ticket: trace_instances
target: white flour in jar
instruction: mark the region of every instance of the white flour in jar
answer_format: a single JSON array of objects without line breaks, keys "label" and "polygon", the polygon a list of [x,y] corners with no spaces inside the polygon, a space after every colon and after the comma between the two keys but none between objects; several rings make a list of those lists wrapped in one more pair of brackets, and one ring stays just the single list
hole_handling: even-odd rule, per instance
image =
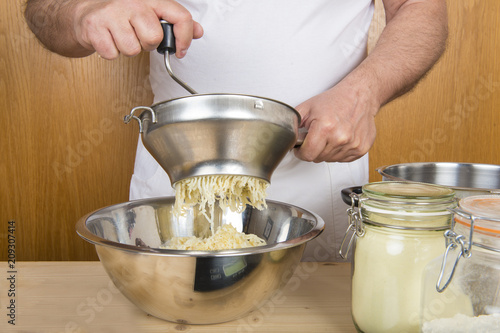
[{"label": "white flour in jar", "polygon": [[455,206],[454,192],[448,188],[429,184],[397,182],[381,182],[364,185],[359,207],[364,233],[357,236],[354,252],[352,283],[352,318],[359,331],[374,333],[421,333],[421,297],[423,273],[424,269],[429,262],[443,253],[446,247],[443,232],[449,227],[451,215],[448,209]]},{"label": "white flour in jar", "polygon": [[471,317],[462,314],[458,314],[451,318],[445,318],[437,319],[424,323],[422,329],[422,333],[468,333],[472,332],[491,333],[500,333],[500,314],[483,315],[475,317]]},{"label": "white flour in jar", "polygon": [[445,247],[445,242],[441,232],[409,232],[392,230],[388,232],[376,227],[365,226],[366,234],[357,240],[354,260],[355,264],[352,281],[353,285],[352,301],[353,319],[360,330],[366,332],[398,332],[420,332],[421,288],[423,271],[425,267],[431,260],[440,255]]}]

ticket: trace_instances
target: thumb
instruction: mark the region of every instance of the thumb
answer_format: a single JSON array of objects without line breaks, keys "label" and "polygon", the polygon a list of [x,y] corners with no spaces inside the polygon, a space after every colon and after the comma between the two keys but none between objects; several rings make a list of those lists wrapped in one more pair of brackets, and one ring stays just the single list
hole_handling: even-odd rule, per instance
[{"label": "thumb", "polygon": [[296,111],[300,114],[301,118],[301,120],[300,127],[304,127],[309,117],[310,111],[310,105],[307,100],[304,102],[295,107]]}]

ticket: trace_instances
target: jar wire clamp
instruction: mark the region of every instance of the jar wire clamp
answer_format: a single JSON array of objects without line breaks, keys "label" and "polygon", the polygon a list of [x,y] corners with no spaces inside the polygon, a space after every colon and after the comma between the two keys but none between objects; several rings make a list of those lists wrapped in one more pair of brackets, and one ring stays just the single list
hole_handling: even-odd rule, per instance
[{"label": "jar wire clamp", "polygon": [[[460,209],[449,209],[449,211],[458,215],[471,221],[470,226],[469,239],[467,243],[465,236],[457,234],[453,230],[456,222],[453,214],[451,228],[452,229],[445,231],[444,235],[446,239],[446,250],[444,254],[439,276],[436,285],[436,289],[440,294],[448,287],[454,275],[459,262],[462,257],[467,258],[471,257],[472,240],[475,222],[478,218]],[[455,260],[449,276],[444,284],[442,284],[447,264],[449,253],[453,250],[459,248],[460,250]]]},{"label": "jar wire clamp", "polygon": [[[365,232],[361,216],[359,212],[359,206],[362,199],[361,199],[359,195],[353,192],[354,193],[350,193],[351,201],[351,206],[347,210],[349,225],[342,240],[341,245],[339,250],[339,254],[341,258],[346,259],[351,248],[354,240],[356,236],[360,237],[364,236]],[[349,241],[345,253],[343,250],[345,242],[349,238]],[[349,235],[352,232],[350,239]]]}]

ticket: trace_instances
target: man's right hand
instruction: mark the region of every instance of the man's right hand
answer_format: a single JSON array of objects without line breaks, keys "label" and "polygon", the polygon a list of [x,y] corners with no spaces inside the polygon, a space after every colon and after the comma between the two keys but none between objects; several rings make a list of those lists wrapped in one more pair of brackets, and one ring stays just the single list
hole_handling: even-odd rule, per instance
[{"label": "man's right hand", "polygon": [[[58,0],[59,6],[48,0],[28,0],[25,15],[30,27],[43,44],[52,51],[69,57],[82,57],[96,52],[104,59],[115,59],[121,54],[128,56],[138,55],[142,50],[153,51],[163,39],[163,32],[160,22],[161,18],[174,25],[174,32],[176,39],[176,56],[181,59],[186,53],[193,39],[200,38],[203,34],[203,30],[200,24],[194,21],[189,11],[174,0],[72,0],[66,1]],[[35,19],[44,16],[43,25]]]}]

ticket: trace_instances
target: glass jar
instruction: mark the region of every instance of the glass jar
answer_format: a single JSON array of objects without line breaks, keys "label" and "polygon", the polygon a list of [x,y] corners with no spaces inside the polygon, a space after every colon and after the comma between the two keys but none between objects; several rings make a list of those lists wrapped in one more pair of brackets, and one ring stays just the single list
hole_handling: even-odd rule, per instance
[{"label": "glass jar", "polygon": [[420,321],[422,274],[427,264],[445,249],[444,231],[450,227],[451,213],[448,209],[457,207],[452,189],[436,185],[407,182],[378,182],[368,184],[363,186],[361,195],[351,194],[353,205],[348,211],[350,224],[341,247],[341,256],[345,242],[352,233],[346,253],[354,242],[352,268],[352,315],[355,326],[359,332],[420,332]]},{"label": "glass jar", "polygon": [[500,195],[485,195],[468,197],[460,200],[458,208],[454,210],[454,218],[450,229],[445,232],[447,247],[443,254],[431,262],[426,269],[423,283],[422,306],[422,332],[500,332]]}]

